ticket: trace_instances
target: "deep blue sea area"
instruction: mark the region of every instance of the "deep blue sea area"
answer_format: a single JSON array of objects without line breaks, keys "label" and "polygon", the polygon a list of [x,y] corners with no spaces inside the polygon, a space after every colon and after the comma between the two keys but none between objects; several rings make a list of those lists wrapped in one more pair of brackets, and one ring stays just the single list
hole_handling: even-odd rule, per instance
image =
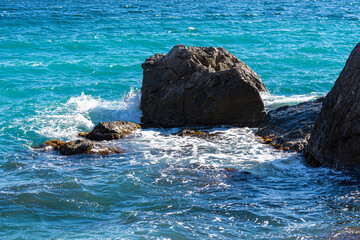
[{"label": "deep blue sea area", "polygon": [[[211,129],[220,136],[211,140],[173,136],[179,129],[151,129],[141,130],[113,144],[127,152],[123,154],[103,156],[90,155],[62,156],[53,151],[39,151],[31,148],[49,139],[71,140],[77,138],[77,133],[91,130],[99,121],[122,120],[140,122],[139,93],[142,83],[142,63],[153,54],[166,53],[176,44],[223,47],[242,60],[261,76],[271,95],[263,97],[267,110],[286,104],[294,104],[323,96],[330,90],[343,67],[351,51],[360,40],[360,2],[356,0],[271,0],[167,1],[63,0],[0,0],[0,239],[328,239],[335,237],[349,240],[353,232],[360,232],[360,178],[324,168],[310,168],[300,154],[277,151],[261,143],[249,128],[221,128]],[[226,172],[224,168],[234,168],[251,173],[243,175],[233,172]]]}]

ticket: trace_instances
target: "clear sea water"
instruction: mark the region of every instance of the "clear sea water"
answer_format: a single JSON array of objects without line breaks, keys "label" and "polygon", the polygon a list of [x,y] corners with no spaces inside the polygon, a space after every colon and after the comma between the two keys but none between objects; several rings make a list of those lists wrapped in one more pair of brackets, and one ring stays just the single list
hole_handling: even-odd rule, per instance
[{"label": "clear sea water", "polygon": [[[358,178],[323,168],[312,168],[307,166],[300,154],[276,151],[261,143],[253,134],[254,128],[224,128],[210,129],[220,135],[213,139],[183,138],[171,135],[179,129],[150,129],[139,131],[125,139],[112,143],[127,151],[122,155],[99,156],[60,156],[57,152],[37,152],[31,147],[53,138],[65,140],[75,139],[78,132],[91,130],[98,122],[110,120],[128,120],[138,122],[141,116],[139,105],[142,76],[141,62],[155,53],[166,53],[176,44],[223,47],[241,59],[261,76],[272,95],[263,97],[268,110],[286,104],[294,104],[324,95],[329,91],[343,67],[350,52],[360,39],[360,2],[355,0],[321,0],[317,1],[273,0],[264,1],[248,0],[191,1],[185,0],[152,1],[78,0],[69,1],[39,0],[0,0],[0,238],[5,239],[328,239],[332,236],[341,236],[349,240],[352,231],[359,232],[360,195]],[[246,174],[227,172],[223,168],[233,168],[250,172]]]}]

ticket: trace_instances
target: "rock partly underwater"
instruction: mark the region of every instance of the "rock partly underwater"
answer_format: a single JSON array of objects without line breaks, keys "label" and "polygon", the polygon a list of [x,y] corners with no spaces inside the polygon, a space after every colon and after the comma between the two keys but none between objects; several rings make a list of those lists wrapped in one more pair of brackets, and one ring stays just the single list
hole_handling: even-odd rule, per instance
[{"label": "rock partly underwater", "polygon": [[83,154],[81,153],[90,154],[99,154],[103,155],[117,153],[122,153],[124,152],[116,147],[110,146],[104,143],[100,143],[95,141],[114,140],[123,138],[128,135],[132,132],[136,130],[142,128],[138,124],[130,122],[122,121],[114,121],[112,122],[100,122],[91,132],[85,133],[80,133],[77,135],[88,139],[81,139],[73,141],[64,142],[60,140],[48,140],[43,144],[37,147],[38,148],[46,150],[51,149],[59,151],[61,155],[66,155]]},{"label": "rock partly underwater", "polygon": [[49,140],[47,141],[43,144],[35,148],[47,150],[54,150],[59,151],[61,155],[87,154],[97,154],[104,155],[118,153],[123,153],[123,151],[119,150],[117,147],[107,146],[104,144],[99,143],[94,141],[83,139],[79,139],[79,140],[64,142],[60,140]]},{"label": "rock partly underwater", "polygon": [[112,122],[101,122],[96,126],[94,128],[91,132],[85,133],[79,133],[79,136],[92,140],[100,141],[105,140],[111,140],[124,138],[127,135],[136,130],[141,128],[139,124],[134,123],[125,121],[114,121]]}]

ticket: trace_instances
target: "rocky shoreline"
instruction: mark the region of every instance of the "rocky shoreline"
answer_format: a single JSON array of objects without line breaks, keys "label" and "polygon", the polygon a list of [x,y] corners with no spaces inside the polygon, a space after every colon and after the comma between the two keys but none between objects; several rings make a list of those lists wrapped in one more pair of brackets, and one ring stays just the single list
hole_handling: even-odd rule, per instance
[{"label": "rocky shoreline", "polygon": [[60,140],[48,140],[43,144],[37,147],[37,149],[48,150],[54,150],[59,151],[61,155],[88,154],[106,155],[109,154],[123,153],[124,152],[116,147],[110,146],[103,142],[104,141],[116,140],[124,138],[132,132],[137,130],[141,128],[138,124],[130,122],[122,121],[115,121],[111,122],[101,122],[95,126],[93,130],[87,133],[79,133],[78,136],[86,139],[79,139],[74,141],[70,141],[64,142]]},{"label": "rocky shoreline", "polygon": [[[141,103],[140,107],[143,113],[142,121],[143,127],[187,127],[178,132],[177,136],[205,137],[212,134],[194,130],[195,126],[210,127],[221,125],[248,127],[258,127],[256,134],[262,142],[270,145],[279,150],[300,152],[304,152],[305,159],[312,167],[323,166],[337,169],[356,168],[360,166],[360,153],[357,146],[360,142],[360,43],[352,52],[343,70],[330,93],[326,97],[292,106],[284,106],[266,113],[260,94],[262,92],[269,92],[260,77],[243,62],[223,48],[205,47],[187,47],[183,45],[177,45],[167,54],[157,54],[149,58],[142,64],[143,70],[143,82]],[[90,154],[108,154],[123,153],[120,149],[109,146],[102,141],[119,140],[141,128],[139,124],[121,121],[101,122],[89,133],[79,133],[79,137],[86,138],[74,141],[64,142],[57,140],[46,141],[41,147],[46,150],[50,148],[58,151],[63,155],[69,155],[81,153]]]}]

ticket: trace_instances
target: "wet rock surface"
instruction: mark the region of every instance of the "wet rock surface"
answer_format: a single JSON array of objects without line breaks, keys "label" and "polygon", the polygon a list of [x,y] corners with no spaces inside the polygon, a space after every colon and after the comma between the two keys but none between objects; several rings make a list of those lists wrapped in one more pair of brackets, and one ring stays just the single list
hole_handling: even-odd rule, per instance
[{"label": "wet rock surface", "polygon": [[179,132],[173,135],[184,137],[194,137],[202,139],[209,141],[215,141],[221,139],[222,139],[222,134],[218,132],[214,131],[216,132],[203,131],[188,129],[184,129],[179,131],[177,131]]},{"label": "wet rock surface", "polygon": [[316,122],[308,144],[304,151],[304,155],[311,166],[326,166],[337,169],[348,168],[346,169],[359,168],[360,166],[360,76],[360,42],[352,51],[340,75],[336,81],[334,86],[325,98],[321,112]]},{"label": "wet rock surface", "polygon": [[182,129],[184,130],[181,130],[175,135],[184,137],[187,136],[202,136],[206,135],[206,133],[201,131],[192,130],[186,129]]},{"label": "wet rock surface", "polygon": [[313,101],[306,102],[293,106],[284,106],[276,109],[269,112],[264,122],[260,125],[256,135],[260,136],[262,141],[266,144],[269,144],[273,146],[277,149],[282,150],[301,152],[307,144],[314,124],[320,112],[324,98],[323,97]]},{"label": "wet rock surface", "polygon": [[96,126],[94,128],[91,132],[85,133],[79,133],[79,136],[92,140],[100,141],[105,140],[111,140],[124,138],[127,135],[136,130],[141,128],[139,124],[134,123],[125,121],[114,121],[112,122],[101,122]]},{"label": "wet rock surface", "polygon": [[55,150],[58,150],[66,143],[60,140],[56,140],[50,139],[52,140],[48,140],[42,145],[46,147],[51,147]]},{"label": "wet rock surface", "polygon": [[221,124],[241,126],[256,126],[262,122],[266,115],[260,92],[268,92],[260,77],[243,62],[223,48],[205,47],[187,47],[183,45],[177,45],[167,54],[157,54],[149,58],[142,64],[143,70],[143,80],[141,106],[143,113],[142,122],[147,125],[157,127],[206,126],[212,126]]},{"label": "wet rock surface", "polygon": [[118,153],[124,153],[116,147],[107,146],[103,144],[97,142],[84,139],[79,140],[64,142],[60,140],[49,140],[47,141],[43,144],[37,147],[34,148],[47,151],[50,150],[54,150],[59,151],[61,155],[65,155],[86,154],[97,154],[104,155]]},{"label": "wet rock surface", "polygon": [[82,140],[70,141],[65,143],[65,144],[61,146],[59,150],[61,155],[66,155],[83,154],[81,153],[90,154],[98,154],[105,155],[115,153],[122,153],[122,151],[115,147],[109,147],[99,143],[93,141],[81,139]]}]

